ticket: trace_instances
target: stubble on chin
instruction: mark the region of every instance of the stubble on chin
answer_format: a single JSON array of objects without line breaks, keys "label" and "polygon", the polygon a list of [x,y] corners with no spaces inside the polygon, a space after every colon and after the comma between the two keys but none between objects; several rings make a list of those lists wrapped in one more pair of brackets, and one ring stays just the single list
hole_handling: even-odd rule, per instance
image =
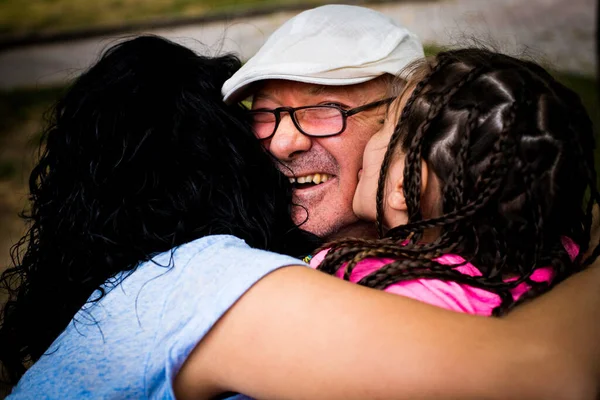
[{"label": "stubble on chin", "polygon": [[314,207],[310,209],[303,205],[294,202],[295,205],[292,206],[292,218],[295,224],[299,226],[300,228],[327,240],[333,237],[348,236],[343,233],[347,227],[351,226],[357,223],[358,219],[351,210],[344,210],[343,207],[338,207],[328,204],[320,204],[320,207]]}]

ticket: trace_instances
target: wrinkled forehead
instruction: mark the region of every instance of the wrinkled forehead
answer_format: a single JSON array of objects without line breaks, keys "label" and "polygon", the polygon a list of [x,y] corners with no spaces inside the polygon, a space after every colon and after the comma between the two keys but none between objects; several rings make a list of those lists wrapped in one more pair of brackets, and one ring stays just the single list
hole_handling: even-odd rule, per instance
[{"label": "wrinkled forehead", "polygon": [[309,100],[313,98],[333,97],[351,99],[358,102],[368,99],[382,97],[386,94],[388,89],[386,84],[381,79],[374,79],[367,82],[358,84],[338,86],[313,84],[293,81],[281,80],[267,80],[256,83],[252,89],[251,94],[252,100],[263,99],[276,101],[288,98],[294,98],[300,100]]}]

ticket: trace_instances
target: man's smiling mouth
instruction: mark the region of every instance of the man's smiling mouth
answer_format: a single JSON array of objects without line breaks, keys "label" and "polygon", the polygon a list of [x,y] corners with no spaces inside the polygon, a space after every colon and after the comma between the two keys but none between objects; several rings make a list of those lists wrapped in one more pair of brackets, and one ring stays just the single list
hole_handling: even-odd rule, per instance
[{"label": "man's smiling mouth", "polygon": [[326,182],[334,176],[324,173],[316,173],[297,177],[289,177],[289,179],[295,189],[301,189],[313,187]]}]

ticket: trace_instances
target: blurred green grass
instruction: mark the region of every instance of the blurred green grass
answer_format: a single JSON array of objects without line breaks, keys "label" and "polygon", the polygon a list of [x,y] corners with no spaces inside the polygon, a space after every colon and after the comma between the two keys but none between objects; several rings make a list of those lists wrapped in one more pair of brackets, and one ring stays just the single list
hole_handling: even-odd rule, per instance
[{"label": "blurred green grass", "polygon": [[43,31],[58,32],[95,28],[145,22],[159,18],[163,19],[202,16],[254,9],[271,6],[279,7],[287,5],[296,5],[300,4],[308,6],[328,3],[322,0],[0,0],[0,35],[26,34]]},{"label": "blurred green grass", "polygon": [[9,160],[0,160],[0,180],[5,180],[10,179],[16,176],[17,172],[17,169],[15,163]]},{"label": "blurred green grass", "polygon": [[5,91],[0,91],[0,139],[17,125],[33,118],[36,119],[40,117],[34,114],[41,109],[45,109],[49,108],[51,104],[55,102],[65,90],[65,86],[52,86],[48,87],[43,87],[20,89]]},{"label": "blurred green grass", "polygon": [[[0,181],[17,180],[22,179],[29,174],[29,171],[23,171],[24,160],[30,160],[38,143],[44,123],[44,114],[60,96],[66,87],[50,87],[22,89],[7,91],[0,91]],[[29,144],[23,148],[22,142]],[[31,132],[32,128],[34,132],[33,137]]]}]

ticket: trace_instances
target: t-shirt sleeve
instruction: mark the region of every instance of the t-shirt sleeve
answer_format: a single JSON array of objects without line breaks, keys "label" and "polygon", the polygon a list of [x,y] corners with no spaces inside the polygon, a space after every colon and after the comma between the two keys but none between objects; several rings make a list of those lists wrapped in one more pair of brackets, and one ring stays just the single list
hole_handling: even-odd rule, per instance
[{"label": "t-shirt sleeve", "polygon": [[241,240],[231,236],[219,236],[216,242],[200,251],[192,249],[183,249],[189,254],[177,254],[175,261],[177,270],[177,277],[173,287],[164,289],[172,291],[165,302],[161,320],[161,328],[158,330],[154,348],[155,352],[167,352],[162,354],[151,354],[151,363],[165,363],[164,368],[168,384],[166,398],[173,398],[171,383],[183,363],[197,344],[209,331],[224,313],[250,288],[264,276],[279,268],[292,265],[304,265],[300,260],[287,256],[251,248]]}]

